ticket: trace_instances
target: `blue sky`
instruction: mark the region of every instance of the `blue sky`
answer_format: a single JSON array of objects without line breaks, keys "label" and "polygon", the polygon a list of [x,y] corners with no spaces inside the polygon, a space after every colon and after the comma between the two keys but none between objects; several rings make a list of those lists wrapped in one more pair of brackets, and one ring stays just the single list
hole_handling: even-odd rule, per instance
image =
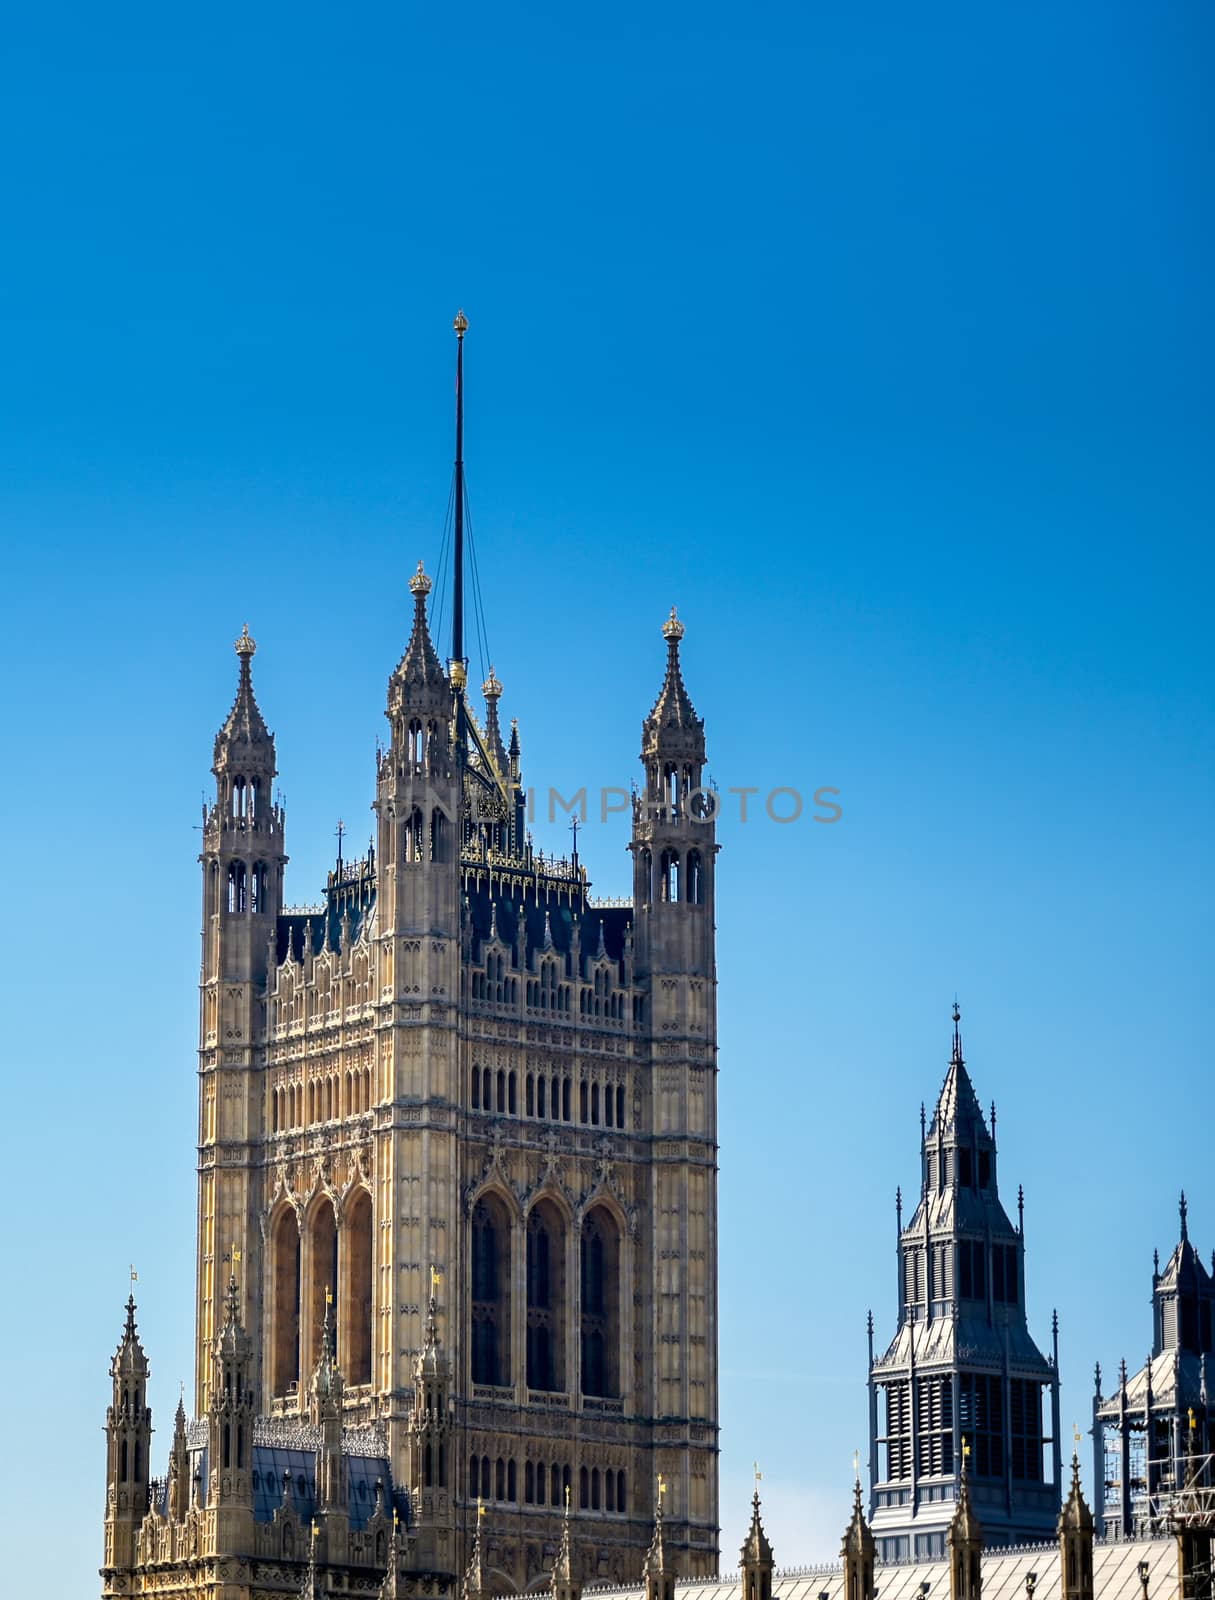
[{"label": "blue sky", "polygon": [[[236,676],[231,642],[246,619],[258,640],[257,691],[278,739],[294,899],[315,893],[343,815],[356,842],[367,829],[386,678],[404,643],[415,560],[437,561],[450,479],[453,311],[469,312],[468,476],[490,644],[535,785],[628,784],[662,664],[661,620],[674,602],[688,625],[684,662],[720,784],[840,789],[840,824],[723,823],[719,876],[723,1557],[733,1562],[758,1456],[780,1563],[834,1556],[864,1425],[865,1310],[894,1326],[894,1187],[915,1188],[919,1107],[942,1079],[955,989],[978,1095],[997,1100],[1004,1186],[1026,1185],[1030,1321],[1042,1340],[1060,1308],[1065,1424],[1086,1418],[1093,1363],[1140,1362],[1148,1345],[1151,1248],[1171,1248],[1182,1182],[1199,1248],[1215,1245],[1209,1148],[1212,466],[1211,12],[1203,5],[1078,4],[462,8],[44,8],[9,19],[3,63],[0,449],[9,914],[3,922],[9,1309],[0,1336],[11,1392],[0,1504],[16,1526],[55,1529],[63,1597],[87,1593],[101,1553],[103,1415],[129,1260],[136,1260],[161,1449],[191,1359],[199,803]],[[619,822],[588,826],[581,841],[600,893],[628,887]]]}]

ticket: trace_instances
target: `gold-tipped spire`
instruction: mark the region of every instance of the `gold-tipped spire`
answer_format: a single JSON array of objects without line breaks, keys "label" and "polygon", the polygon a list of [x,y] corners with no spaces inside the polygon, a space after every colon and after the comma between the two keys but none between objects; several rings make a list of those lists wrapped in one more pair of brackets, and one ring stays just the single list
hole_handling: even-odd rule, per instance
[{"label": "gold-tipped spire", "polygon": [[234,647],[238,657],[245,658],[254,656],[256,649],[256,642],[250,634],[247,622],[243,627],[241,635],[235,642]]},{"label": "gold-tipped spire", "polygon": [[663,637],[669,641],[678,641],[682,639],[685,633],[684,624],[678,619],[676,607],[672,606],[670,613],[661,630]]},{"label": "gold-tipped spire", "polygon": [[409,581],[409,589],[413,595],[428,595],[432,588],[432,579],[425,573],[423,561],[419,560],[415,574]]}]

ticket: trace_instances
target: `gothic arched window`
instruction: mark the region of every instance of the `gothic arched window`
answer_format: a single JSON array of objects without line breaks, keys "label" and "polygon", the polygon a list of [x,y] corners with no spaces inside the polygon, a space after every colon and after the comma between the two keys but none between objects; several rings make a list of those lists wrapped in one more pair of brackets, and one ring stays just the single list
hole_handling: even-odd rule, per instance
[{"label": "gothic arched window", "polygon": [[616,1397],[618,1391],[619,1353],[619,1233],[614,1219],[605,1206],[595,1206],[584,1221],[580,1243],[581,1309],[581,1388],[584,1395],[600,1397]]},{"label": "gothic arched window", "polygon": [[544,1391],[561,1391],[564,1387],[564,1228],[560,1214],[551,1201],[542,1200],[533,1209],[528,1219],[526,1255],[527,1333],[527,1382],[529,1388]]},{"label": "gothic arched window", "polygon": [[299,1342],[301,1246],[298,1222],[294,1211],[286,1206],[279,1217],[272,1233],[272,1306],[271,1311],[272,1391],[275,1396],[285,1396],[298,1384],[300,1373]]},{"label": "gothic arched window", "polygon": [[509,1382],[508,1367],[510,1350],[508,1281],[509,1277],[509,1221],[504,1207],[497,1197],[488,1195],[479,1202],[473,1212],[471,1235],[471,1376],[474,1383],[502,1386]]},{"label": "gothic arched window", "polygon": [[348,1380],[355,1385],[369,1384],[372,1379],[372,1329],[373,1233],[371,1196],[361,1189],[355,1196],[346,1215],[343,1231],[343,1242],[346,1252],[344,1289],[341,1320],[345,1343],[341,1365]]}]

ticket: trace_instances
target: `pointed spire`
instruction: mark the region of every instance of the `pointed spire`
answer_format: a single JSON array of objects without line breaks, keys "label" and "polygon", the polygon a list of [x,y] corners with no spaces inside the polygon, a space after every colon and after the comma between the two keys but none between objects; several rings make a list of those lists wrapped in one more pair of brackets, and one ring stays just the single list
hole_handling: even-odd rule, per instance
[{"label": "pointed spire", "polygon": [[481,687],[486,703],[486,745],[501,774],[507,776],[509,764],[501,733],[498,706],[503,693],[503,685],[497,677],[491,663],[488,677]]},{"label": "pointed spire", "polygon": [[312,1380],[312,1394],[319,1404],[330,1402],[340,1405],[344,1386],[342,1376],[336,1362],[335,1356],[331,1315],[332,1290],[326,1285],[319,1354]]},{"label": "pointed spire", "polygon": [[1180,1194],[1179,1206],[1180,1222],[1180,1238],[1182,1242],[1188,1242],[1188,1207],[1185,1193],[1183,1189]]},{"label": "pointed spire", "polygon": [[398,1515],[394,1506],[392,1516],[392,1530],[388,1543],[385,1572],[379,1593],[379,1600],[398,1600],[398,1578],[400,1563],[400,1540]]},{"label": "pointed spire", "polygon": [[119,1344],[111,1364],[111,1377],[127,1376],[147,1377],[149,1369],[147,1359],[138,1335],[136,1320],[136,1304],[132,1292],[126,1301],[124,1326]]},{"label": "pointed spire", "polygon": [[1082,1494],[1080,1479],[1079,1446],[1080,1436],[1078,1428],[1074,1432],[1071,1487],[1058,1519],[1058,1534],[1061,1556],[1061,1600],[1093,1600],[1093,1556],[1094,1518]]},{"label": "pointed spire", "polygon": [[303,1583],[299,1593],[299,1600],[325,1600],[325,1592],[319,1580],[316,1558],[319,1530],[318,1523],[314,1520],[311,1526],[311,1533],[309,1545],[309,1559]]},{"label": "pointed spire", "polygon": [[703,725],[696,714],[682,678],[679,648],[686,629],[673,608],[662,628],[662,634],[667,643],[668,655],[665,678],[658,697],[647,721],[646,732],[658,735],[664,730],[672,729],[694,733],[699,732]]},{"label": "pointed spire", "polygon": [[852,1514],[841,1544],[841,1557],[844,1567],[844,1593],[851,1600],[873,1600],[874,1586],[875,1540],[864,1514],[858,1455],[854,1460],[854,1492]]},{"label": "pointed spire", "polygon": [[601,916],[598,920],[598,932],[596,954],[596,960],[602,960],[606,958],[604,920]]},{"label": "pointed spire", "polygon": [[960,1030],[960,1010],[956,998],[953,1007],[953,1033],[951,1058],[929,1129],[929,1137],[952,1133],[959,1142],[971,1143],[972,1138],[981,1149],[990,1149],[993,1142],[966,1067]]},{"label": "pointed spire", "polygon": [[673,1567],[668,1561],[665,1545],[663,1521],[663,1502],[668,1484],[663,1474],[659,1473],[656,1482],[656,1497],[654,1530],[646,1556],[644,1572],[645,1600],[674,1600],[675,1573]]},{"label": "pointed spire", "polygon": [[216,738],[214,752],[214,765],[218,768],[226,758],[230,758],[234,747],[241,746],[248,751],[256,747],[265,747],[273,763],[273,738],[266,726],[255,697],[251,674],[251,662],[257,646],[246,624],[234,645],[239,662],[239,677],[236,697],[226,720]]},{"label": "pointed spire", "polygon": [[553,949],[553,941],[550,910],[546,908],[543,938],[543,947],[546,951]]},{"label": "pointed spire", "polygon": [[948,1530],[947,1543],[950,1561],[951,1600],[979,1600],[981,1592],[981,1557],[984,1541],[981,1525],[970,1499],[968,1464],[970,1451],[969,1441],[964,1437],[962,1443],[962,1460],[955,1511]]},{"label": "pointed spire", "polygon": [[[762,1476],[756,1463],[751,1519],[748,1531],[742,1547],[740,1561],[746,1575],[749,1569],[767,1567],[770,1571],[773,1564],[773,1551],[762,1524],[759,1486]],[[748,1586],[744,1575],[744,1600],[768,1600],[762,1593],[752,1596],[748,1591]]]},{"label": "pointed spire", "polygon": [[1069,1493],[1060,1515],[1060,1534],[1066,1529],[1092,1534],[1094,1523],[1092,1513],[1083,1496],[1080,1479],[1079,1436],[1077,1431],[1071,1462],[1071,1485]]},{"label": "pointed spire", "polygon": [[415,609],[411,634],[407,647],[394,675],[394,679],[407,686],[445,687],[447,680],[430,635],[427,616],[427,599],[432,587],[431,580],[424,570],[423,562],[419,560],[416,572],[409,582],[409,588],[414,598]]},{"label": "pointed spire", "polygon": [[486,1513],[483,1501],[478,1499],[477,1504],[475,1528],[472,1550],[469,1565],[465,1575],[463,1589],[463,1600],[485,1600],[487,1589],[483,1558],[481,1526]]},{"label": "pointed spire", "polygon": [[577,1580],[572,1548],[570,1491],[568,1485],[565,1490],[565,1502],[560,1543],[553,1567],[550,1586],[552,1600],[579,1600],[582,1585]]}]

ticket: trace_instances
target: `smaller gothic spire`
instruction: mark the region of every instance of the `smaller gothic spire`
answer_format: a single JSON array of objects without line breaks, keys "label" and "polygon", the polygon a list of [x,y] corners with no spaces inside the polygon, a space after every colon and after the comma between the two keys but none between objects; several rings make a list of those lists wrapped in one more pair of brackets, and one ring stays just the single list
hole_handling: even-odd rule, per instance
[{"label": "smaller gothic spire", "polygon": [[565,1490],[565,1502],[561,1536],[557,1554],[553,1565],[550,1588],[552,1600],[579,1600],[581,1589],[576,1577],[571,1538],[571,1512],[570,1493],[568,1485]]},{"label": "smaller gothic spire", "polygon": [[507,753],[503,743],[499,719],[498,705],[503,693],[503,687],[491,664],[488,676],[481,687],[486,703],[486,745],[503,778],[509,773],[509,763]]},{"label": "smaller gothic spire", "polygon": [[332,1290],[326,1285],[319,1355],[312,1379],[312,1393],[317,1403],[323,1406],[330,1403],[340,1406],[344,1386],[342,1376],[335,1357],[331,1314]]},{"label": "smaller gothic spire", "polygon": [[645,1600],[674,1600],[675,1577],[674,1568],[669,1562],[665,1546],[663,1519],[663,1502],[667,1486],[665,1477],[660,1473],[656,1481],[655,1521],[653,1535],[647,1552],[644,1571]]},{"label": "smaller gothic spire", "polygon": [[136,1305],[132,1291],[126,1303],[124,1325],[120,1341],[111,1365],[111,1376],[137,1376],[146,1378],[149,1369],[147,1359],[137,1331],[136,1318]]},{"label": "smaller gothic spire", "polygon": [[969,1441],[964,1437],[962,1443],[962,1462],[955,1511],[948,1530],[947,1543],[950,1562],[951,1600],[981,1600],[981,1555],[984,1543],[982,1528],[970,1498],[968,1462],[970,1451]]},{"label": "smaller gothic spire", "polygon": [[1062,1600],[1093,1600],[1093,1557],[1094,1517],[1083,1496],[1080,1483],[1079,1442],[1080,1436],[1077,1428],[1072,1459],[1072,1475],[1070,1492],[1061,1510],[1058,1521],[1058,1533],[1061,1555]]},{"label": "smaller gothic spire", "polygon": [[431,580],[424,570],[423,562],[419,560],[417,569],[409,584],[415,607],[412,630],[408,644],[394,675],[395,680],[406,686],[424,686],[440,688],[446,686],[446,677],[430,636],[427,615],[427,600],[432,587]]},{"label": "smaller gothic spire", "polygon": [[316,1558],[319,1530],[317,1522],[313,1520],[309,1544],[309,1559],[303,1583],[299,1592],[299,1600],[326,1600],[325,1591],[319,1580]]},{"label": "smaller gothic spire", "polygon": [[1183,1189],[1180,1194],[1179,1206],[1180,1222],[1180,1238],[1182,1242],[1188,1242],[1188,1207],[1185,1193]]},{"label": "smaller gothic spire", "polygon": [[478,1499],[473,1545],[469,1565],[465,1575],[463,1589],[463,1600],[484,1600],[488,1593],[483,1558],[481,1531],[481,1525],[486,1513],[483,1501]]},{"label": "smaller gothic spire", "polygon": [[649,719],[658,728],[697,729],[700,724],[682,678],[679,649],[685,630],[684,624],[677,618],[676,608],[672,607],[670,614],[661,630],[668,647],[668,659],[665,679]]},{"label": "smaller gothic spire", "polygon": [[762,1524],[759,1485],[762,1476],[756,1464],[750,1526],[742,1548],[741,1563],[745,1568],[749,1564],[772,1564],[773,1554],[772,1549]]},{"label": "smaller gothic spire", "polygon": [[962,1051],[962,1043],[960,1031],[960,1009],[956,996],[953,1005],[952,1017],[954,1026],[951,1065],[960,1066],[964,1065],[964,1059]]},{"label": "smaller gothic spire", "polygon": [[217,735],[214,750],[214,767],[218,768],[231,760],[235,751],[239,749],[245,759],[238,764],[244,765],[252,752],[260,750],[268,756],[271,769],[274,761],[274,741],[265,723],[257,703],[252,683],[251,663],[257,647],[246,624],[234,645],[239,663],[239,677],[236,698],[225,722]]},{"label": "smaller gothic spire", "polygon": [[859,1461],[858,1457],[854,1462],[854,1494],[851,1518],[843,1536],[841,1555],[845,1573],[844,1593],[851,1600],[873,1600],[874,1586],[875,1541],[863,1511]]}]

